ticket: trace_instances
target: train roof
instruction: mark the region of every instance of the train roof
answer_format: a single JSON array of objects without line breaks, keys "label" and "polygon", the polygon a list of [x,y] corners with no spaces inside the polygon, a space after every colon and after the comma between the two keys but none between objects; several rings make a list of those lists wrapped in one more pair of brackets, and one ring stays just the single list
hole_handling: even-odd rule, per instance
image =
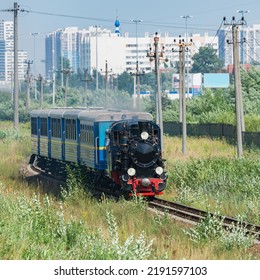
[{"label": "train roof", "polygon": [[101,108],[89,108],[85,109],[81,108],[54,108],[56,109],[51,109],[35,110],[31,111],[31,117],[41,117],[45,118],[50,117],[54,118],[77,119],[94,122],[111,121],[117,121],[127,119],[127,120],[131,119],[152,121],[153,119],[152,114],[145,112],[132,112],[127,110],[123,110],[111,109],[105,110]]},{"label": "train roof", "polygon": [[82,120],[90,121],[94,122],[111,121],[117,121],[127,119],[127,120],[132,119],[139,119],[151,121],[153,120],[152,115],[148,113],[142,112],[133,112],[125,110],[106,110],[104,111],[93,111],[95,112],[87,111],[81,111],[79,114],[79,119]]},{"label": "train roof", "polygon": [[82,111],[82,109],[63,108],[59,108],[55,109],[51,109],[35,110],[31,111],[31,117],[40,117],[45,118],[50,117],[55,118],[59,118],[63,117],[64,118],[75,119],[77,118],[80,111]]}]

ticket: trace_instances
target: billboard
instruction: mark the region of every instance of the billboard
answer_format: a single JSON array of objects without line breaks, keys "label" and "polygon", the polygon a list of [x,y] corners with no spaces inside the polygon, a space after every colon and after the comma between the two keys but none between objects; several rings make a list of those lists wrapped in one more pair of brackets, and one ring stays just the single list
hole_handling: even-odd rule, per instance
[{"label": "billboard", "polygon": [[229,74],[227,73],[205,73],[204,76],[204,87],[207,88],[225,88],[229,87]]}]

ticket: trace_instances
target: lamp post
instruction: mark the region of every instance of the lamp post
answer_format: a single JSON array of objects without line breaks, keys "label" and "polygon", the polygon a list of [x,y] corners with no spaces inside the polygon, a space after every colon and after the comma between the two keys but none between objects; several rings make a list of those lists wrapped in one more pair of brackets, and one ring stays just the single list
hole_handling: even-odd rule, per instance
[{"label": "lamp post", "polygon": [[98,89],[99,84],[98,81],[98,28],[102,27],[100,26],[96,26],[98,25],[94,26],[96,29],[96,92]]},{"label": "lamp post", "polygon": [[138,45],[138,23],[140,23],[143,21],[139,19],[135,19],[131,21],[136,24],[136,72],[135,77],[136,77],[135,81],[134,96],[134,105],[135,103],[136,94],[138,97],[138,106],[139,108],[140,98],[140,83],[139,66],[139,62]]},{"label": "lamp post", "polygon": [[53,106],[55,106],[55,102],[56,88],[56,75],[55,70],[56,72],[55,67],[55,46],[56,32],[53,32],[52,37],[52,76],[53,88],[52,86],[53,92],[52,96],[53,98]]},{"label": "lamp post", "polygon": [[[33,32],[35,33],[31,33],[29,34],[34,37],[33,38],[34,43],[33,41],[34,55],[33,63],[34,67],[34,77],[36,77],[36,60],[35,58],[36,54],[35,39],[36,36],[40,34],[37,32]],[[34,88],[35,96],[35,100],[37,100],[37,84],[35,79]]]},{"label": "lamp post", "polygon": [[[186,79],[187,87],[187,98],[189,95],[189,50],[187,47],[186,56],[186,71],[187,75]],[[193,18],[193,16],[189,15],[185,15],[180,17],[185,19],[185,24],[186,40],[186,44],[188,41],[188,34],[187,21],[189,18]]]}]

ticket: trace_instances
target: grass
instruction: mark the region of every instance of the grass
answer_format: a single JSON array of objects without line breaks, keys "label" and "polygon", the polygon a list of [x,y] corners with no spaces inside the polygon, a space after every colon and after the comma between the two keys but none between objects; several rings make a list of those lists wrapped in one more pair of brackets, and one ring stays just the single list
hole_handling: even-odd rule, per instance
[{"label": "grass", "polygon": [[[41,187],[29,185],[25,182],[19,172],[21,165],[28,160],[30,150],[29,129],[28,125],[23,125],[18,136],[13,137],[12,133],[0,140],[0,151],[2,155],[0,162],[0,259],[259,259],[259,252],[250,248],[252,240],[246,238],[244,234],[234,229],[232,234],[228,235],[219,229],[218,222],[209,220],[192,229],[187,225],[171,220],[167,213],[161,215],[148,211],[146,203],[141,199],[137,198],[131,201],[120,200],[118,203],[104,197],[99,200],[93,199],[90,195],[85,193],[80,182],[73,180],[73,174],[69,183],[69,192],[62,192],[62,198],[48,195],[42,191]],[[258,198],[253,199],[258,177],[253,181],[251,176],[257,176],[258,169],[257,152],[248,152],[246,162],[235,162],[235,148],[222,141],[214,141],[207,139],[196,139],[188,138],[187,149],[187,155],[183,158],[181,151],[181,139],[166,137],[165,148],[169,173],[169,180],[168,189],[165,196],[171,199],[180,200],[206,208],[217,211],[229,211],[230,203],[234,204],[235,213],[239,213],[241,218],[254,220],[253,216],[259,215],[259,206],[256,202]],[[228,199],[222,194],[222,183],[217,184],[217,180],[223,172],[222,166],[230,167],[227,172],[231,174],[230,181],[237,177],[236,182],[239,188],[234,187]],[[248,174],[247,180],[249,188],[245,190],[239,179],[243,174]],[[10,124],[0,123],[0,131],[5,131],[9,129]],[[248,193],[247,198],[244,193]]]},{"label": "grass", "polygon": [[[188,139],[187,145],[189,148],[187,153],[182,160],[181,155],[177,154],[175,158],[170,155],[171,160],[167,161],[169,173],[168,187],[165,196],[165,198],[187,204],[212,211],[219,209],[222,215],[237,217],[251,223],[260,224],[260,164],[259,151],[253,152],[246,149],[244,158],[240,160],[236,159],[234,155],[234,147],[230,146],[222,141],[214,141],[207,139]],[[169,141],[179,141],[179,146],[181,146],[180,139],[167,139],[166,144],[170,146]],[[195,145],[195,141],[200,143]],[[220,151],[218,156],[217,150]],[[206,148],[207,152],[203,152]],[[212,146],[212,153],[210,148]]]}]

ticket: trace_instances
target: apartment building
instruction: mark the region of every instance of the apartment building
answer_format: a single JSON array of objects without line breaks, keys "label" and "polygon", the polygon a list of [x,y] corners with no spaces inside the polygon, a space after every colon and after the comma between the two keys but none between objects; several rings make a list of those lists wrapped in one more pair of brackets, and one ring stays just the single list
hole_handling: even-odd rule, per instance
[{"label": "apartment building", "polygon": [[[13,80],[14,68],[14,38],[13,25],[13,21],[8,21],[0,20],[0,85],[5,86],[11,84]],[[26,64],[23,62],[26,61],[28,56],[26,51],[18,51],[18,79],[23,81],[26,74]]]},{"label": "apartment building", "polygon": [[[132,72],[136,72],[136,61],[138,60],[139,71],[151,72],[154,66],[147,56],[147,52],[154,48],[154,34],[145,33],[142,37],[129,36],[128,32],[124,34],[119,34],[110,30],[97,26],[92,26],[87,29],[80,30],[76,27],[69,27],[62,30],[58,30],[48,34],[45,41],[46,47],[45,51],[46,65],[46,76],[50,78],[52,72],[62,68],[61,63],[63,57],[69,60],[71,68],[76,73],[79,69],[84,72],[84,69],[88,69],[90,73],[94,70],[100,71],[105,69],[106,61],[109,68],[116,74],[120,74],[125,71]],[[171,48],[177,48],[175,42],[179,40],[179,37],[170,36],[167,32],[163,34],[158,34],[159,40],[159,51],[164,51],[164,58],[168,57],[169,64],[173,65],[179,60],[179,56],[177,52],[173,52]],[[195,34],[188,37],[188,40],[192,39],[193,44],[190,48],[189,59],[190,66],[192,57],[198,50],[200,46],[206,46],[211,45],[213,48],[218,49],[218,38],[210,36],[207,33],[202,36],[199,34]],[[164,67],[163,63],[160,67]]]},{"label": "apartment building", "polygon": [[[251,26],[240,26],[239,34],[238,39],[240,43],[240,51],[239,49],[240,63],[243,64],[260,64],[260,24],[255,24]],[[219,58],[223,61],[226,66],[233,64],[233,49],[232,40],[232,28],[233,27],[229,26],[220,30],[218,38],[219,50]]]}]

